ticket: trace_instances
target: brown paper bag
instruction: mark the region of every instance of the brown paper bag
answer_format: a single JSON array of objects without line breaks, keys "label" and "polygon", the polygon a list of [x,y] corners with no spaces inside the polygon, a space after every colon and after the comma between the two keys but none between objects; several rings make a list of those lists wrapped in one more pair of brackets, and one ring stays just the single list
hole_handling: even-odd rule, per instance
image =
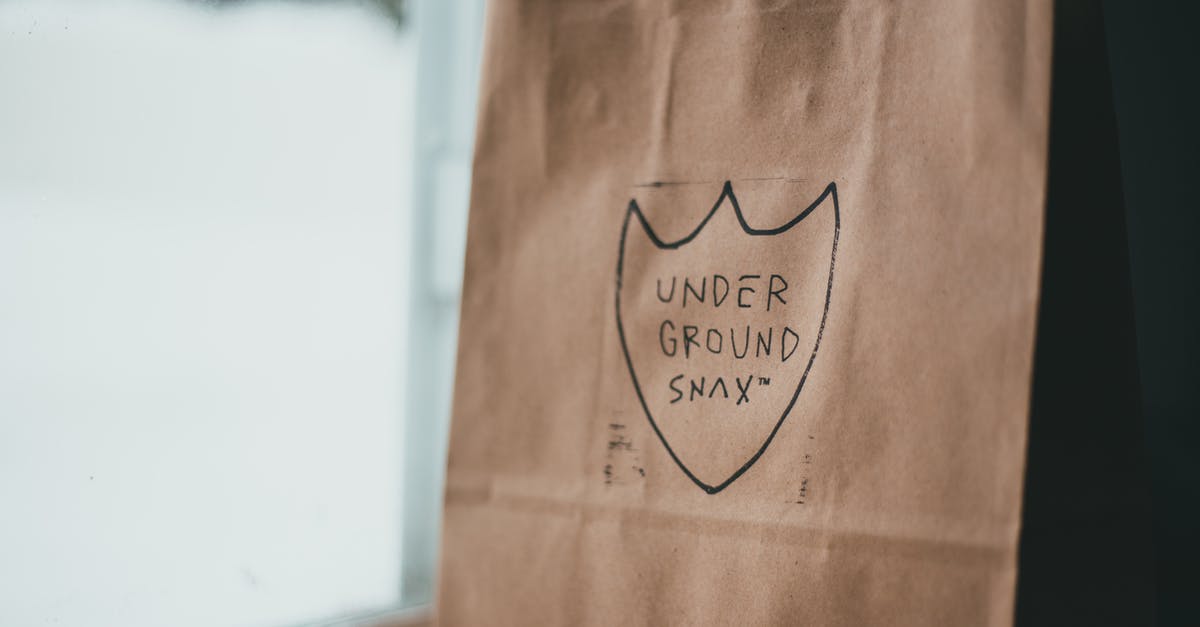
[{"label": "brown paper bag", "polygon": [[439,616],[445,624],[845,624],[1002,624],[1011,622],[1038,281],[1046,157],[1050,6],[1040,2],[501,1],[489,6],[446,496]]}]

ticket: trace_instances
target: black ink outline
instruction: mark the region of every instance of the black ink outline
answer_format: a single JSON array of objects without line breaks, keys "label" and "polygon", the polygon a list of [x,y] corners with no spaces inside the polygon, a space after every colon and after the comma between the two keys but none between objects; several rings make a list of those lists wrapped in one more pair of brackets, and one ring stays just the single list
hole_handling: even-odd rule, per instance
[{"label": "black ink outline", "polygon": [[[738,203],[730,181],[725,181],[722,191],[712,208],[691,233],[674,242],[665,242],[656,235],[634,198],[630,200],[622,226],[616,274],[616,322],[624,357],[639,401],[653,430],[670,456],[689,479],[708,494],[716,494],[730,485],[758,461],[773,440],[795,404],[816,358],[826,324],[831,298],[838,241],[840,233],[840,212],[836,184],[831,181],[815,201],[794,218],[783,225],[770,229],[756,229],[748,225]],[[813,350],[803,374],[791,399],[762,445],[751,458],[728,478],[716,485],[707,484],[697,478],[676,454],[657,425],[646,402],[631,359],[621,317],[621,293],[626,239],[631,217],[636,215],[644,231],[657,248],[671,250],[677,249],[693,240],[704,228],[726,199],[730,202],[740,226],[748,236],[772,236],[785,232],[803,220],[828,198],[832,198],[835,222],[830,265],[823,312]]]}]

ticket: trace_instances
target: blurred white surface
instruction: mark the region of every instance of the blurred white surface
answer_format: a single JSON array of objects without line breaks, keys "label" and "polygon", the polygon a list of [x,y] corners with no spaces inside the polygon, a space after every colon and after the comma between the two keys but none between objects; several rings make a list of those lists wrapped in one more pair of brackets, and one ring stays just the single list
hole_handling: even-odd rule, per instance
[{"label": "blurred white surface", "polygon": [[222,8],[176,1],[43,2],[0,2],[0,625],[265,625],[298,622],[396,603],[399,592],[403,391],[407,313],[413,57],[410,37],[369,7],[351,4],[253,2]]}]

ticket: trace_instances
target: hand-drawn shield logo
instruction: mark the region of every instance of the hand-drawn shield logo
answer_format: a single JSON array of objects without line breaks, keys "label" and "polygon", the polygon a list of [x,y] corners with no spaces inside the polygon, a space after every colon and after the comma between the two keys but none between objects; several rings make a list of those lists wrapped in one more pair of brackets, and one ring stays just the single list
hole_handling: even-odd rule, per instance
[{"label": "hand-drawn shield logo", "polygon": [[689,479],[710,495],[720,492],[740,477],[761,458],[798,402],[816,360],[829,313],[841,217],[836,186],[832,181],[817,198],[784,224],[773,228],[756,228],[749,225],[730,182],[725,183],[714,205],[694,229],[679,239],[665,240],[658,235],[635,198],[630,201],[622,227],[616,274],[616,318],[621,344],[636,395],[653,430],[672,459]]}]

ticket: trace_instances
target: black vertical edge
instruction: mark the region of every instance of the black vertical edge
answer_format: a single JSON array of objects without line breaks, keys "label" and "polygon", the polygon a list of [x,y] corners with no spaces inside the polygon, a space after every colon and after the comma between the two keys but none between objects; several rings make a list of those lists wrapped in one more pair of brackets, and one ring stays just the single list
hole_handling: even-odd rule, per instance
[{"label": "black vertical edge", "polygon": [[1142,423],[1132,289],[1117,132],[1100,3],[1076,0],[1055,2],[1049,156],[1041,295],[1036,343],[1015,616],[1017,625],[1146,625],[1154,623],[1153,547],[1148,467]]}]

